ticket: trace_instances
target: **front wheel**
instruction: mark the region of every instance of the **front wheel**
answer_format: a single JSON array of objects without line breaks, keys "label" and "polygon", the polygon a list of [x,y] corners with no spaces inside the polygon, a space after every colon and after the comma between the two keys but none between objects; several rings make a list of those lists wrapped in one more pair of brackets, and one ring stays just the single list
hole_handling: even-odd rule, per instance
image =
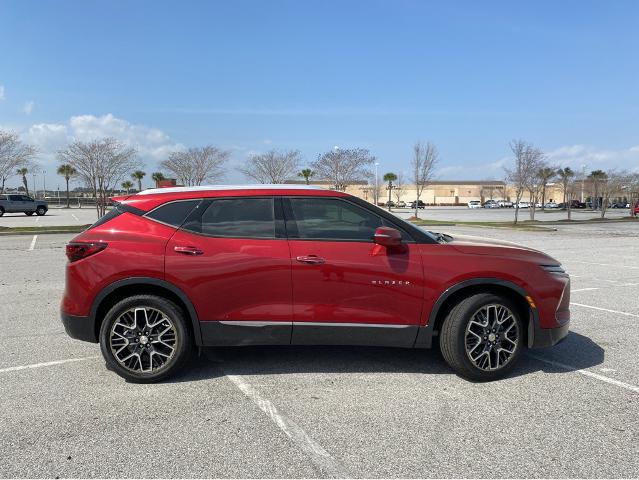
[{"label": "front wheel", "polygon": [[184,313],[172,302],[164,298],[152,295],[137,295],[118,302],[105,316],[100,332],[100,344],[102,353],[109,368],[127,380],[138,383],[150,383],[159,381],[176,373],[186,362],[193,348],[191,336],[188,329]]},{"label": "front wheel", "polygon": [[48,211],[43,207],[38,207],[36,210],[36,214],[39,216],[43,216]]},{"label": "front wheel", "polygon": [[488,381],[502,378],[511,370],[521,354],[524,344],[524,326],[517,307],[508,299],[494,294],[486,293],[478,293],[462,300],[450,310],[443,324],[440,334],[440,347],[445,360],[458,375],[473,381]]}]

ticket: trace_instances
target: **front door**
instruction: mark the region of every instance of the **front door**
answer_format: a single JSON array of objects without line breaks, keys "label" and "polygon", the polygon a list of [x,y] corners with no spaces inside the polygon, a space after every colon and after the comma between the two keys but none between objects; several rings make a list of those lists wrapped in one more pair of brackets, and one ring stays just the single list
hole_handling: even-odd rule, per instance
[{"label": "front door", "polygon": [[288,246],[281,222],[276,223],[276,211],[281,212],[280,202],[272,197],[228,198],[207,199],[195,210],[169,241],[166,248],[166,279],[183,290],[191,299],[197,311],[204,345],[290,344],[292,322],[291,265]]},{"label": "front door", "polygon": [[404,243],[401,248],[386,248],[375,244],[372,239],[377,227],[390,225],[373,211],[368,210],[345,199],[308,197],[293,197],[285,201],[285,214],[292,264],[293,292],[293,329],[292,344],[351,344],[413,346],[423,306],[423,268],[418,246],[403,231]]}]

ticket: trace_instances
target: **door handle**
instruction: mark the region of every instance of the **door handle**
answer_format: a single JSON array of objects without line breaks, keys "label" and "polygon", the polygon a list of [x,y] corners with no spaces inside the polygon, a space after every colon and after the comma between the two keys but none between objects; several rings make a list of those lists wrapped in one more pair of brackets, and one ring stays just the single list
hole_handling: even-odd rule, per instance
[{"label": "door handle", "polygon": [[202,255],[204,252],[196,247],[192,246],[175,246],[174,249],[175,252],[187,255],[194,255],[192,256]]},{"label": "door handle", "polygon": [[316,265],[317,264],[323,264],[325,263],[325,259],[317,256],[315,255],[308,255],[306,256],[299,256],[295,259],[299,262]]}]

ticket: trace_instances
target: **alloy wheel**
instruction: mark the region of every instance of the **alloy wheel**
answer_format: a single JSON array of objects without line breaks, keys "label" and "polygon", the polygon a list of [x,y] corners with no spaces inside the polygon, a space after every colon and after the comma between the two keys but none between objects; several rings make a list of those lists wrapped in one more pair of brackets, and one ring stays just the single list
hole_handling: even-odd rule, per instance
[{"label": "alloy wheel", "polygon": [[521,338],[519,325],[512,311],[503,305],[497,304],[490,304],[482,307],[473,314],[465,329],[465,345],[466,353],[471,362],[478,368],[485,371],[493,371],[501,368],[508,363],[516,351]]},{"label": "alloy wheel", "polygon": [[151,307],[136,307],[126,311],[119,316],[110,329],[109,340],[111,352],[119,364],[128,370],[137,373],[151,373],[164,367],[175,355],[177,340],[177,333],[175,325],[169,317],[159,310]]}]

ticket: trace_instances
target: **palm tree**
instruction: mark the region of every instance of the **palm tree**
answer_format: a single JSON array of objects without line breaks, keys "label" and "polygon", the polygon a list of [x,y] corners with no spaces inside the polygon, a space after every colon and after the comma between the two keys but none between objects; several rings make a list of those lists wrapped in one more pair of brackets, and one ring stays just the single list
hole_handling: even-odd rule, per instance
[{"label": "palm tree", "polygon": [[166,179],[162,172],[154,172],[151,177],[155,182],[156,185],[156,189],[159,185],[159,182],[164,180]]},{"label": "palm tree", "polygon": [[17,174],[21,176],[22,177],[22,181],[25,189],[26,195],[29,196],[29,192],[28,187],[26,175],[28,174],[28,170],[26,167],[22,167],[17,170]]},{"label": "palm tree", "polygon": [[71,178],[75,176],[77,173],[76,169],[72,166],[68,164],[62,164],[57,168],[57,173],[65,178],[66,184],[66,208],[70,208],[69,186],[69,182]]},{"label": "palm tree", "polygon": [[127,194],[129,194],[129,190],[135,185],[132,182],[127,180],[127,181],[122,182],[121,186],[122,186],[123,189],[125,189]]},{"label": "palm tree", "polygon": [[391,211],[391,195],[393,187],[392,182],[397,180],[397,175],[391,172],[387,172],[383,177],[383,181],[388,182],[388,210]]},{"label": "palm tree", "polygon": [[557,173],[555,167],[543,167],[538,170],[537,175],[542,184],[542,211],[546,210],[545,209],[546,190],[547,184]]},{"label": "palm tree", "polygon": [[302,170],[298,174],[299,177],[303,177],[306,181],[306,185],[310,185],[310,178],[314,176],[315,172],[310,169],[311,168],[307,168]]},{"label": "palm tree", "polygon": [[574,171],[569,167],[564,167],[566,168],[561,168],[557,170],[557,174],[559,177],[562,185],[563,193],[563,202],[566,206],[568,186],[571,178],[575,176]]},{"label": "palm tree", "polygon": [[146,172],[139,170],[137,170],[131,174],[132,179],[137,180],[138,184],[138,191],[142,191],[142,187],[141,183],[143,178],[146,174]]}]

